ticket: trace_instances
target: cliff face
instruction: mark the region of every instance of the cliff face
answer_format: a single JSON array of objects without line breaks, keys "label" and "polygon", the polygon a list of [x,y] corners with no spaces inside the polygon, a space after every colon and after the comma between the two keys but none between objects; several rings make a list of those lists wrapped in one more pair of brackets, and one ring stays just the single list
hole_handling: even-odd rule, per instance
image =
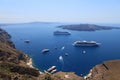
[{"label": "cliff face", "polygon": [[16,50],[14,45],[12,41],[10,39],[11,36],[5,31],[1,29],[0,30],[0,61],[4,61],[8,62],[19,63],[22,61],[22,62],[26,62],[27,61],[27,57],[23,52]]},{"label": "cliff face", "polygon": [[0,29],[0,42],[3,43],[4,43],[14,48],[15,48],[15,46],[11,40],[10,41],[11,36],[4,30]]},{"label": "cliff face", "polygon": [[28,62],[30,58],[22,52],[18,50],[16,50],[14,45],[12,41],[10,41],[10,37],[11,37],[7,32],[1,29],[0,30],[0,80],[8,80],[15,79],[24,80],[25,78],[35,80],[37,80],[37,78],[39,75],[39,71],[33,68],[31,68],[27,65],[27,61]]},{"label": "cliff face", "polygon": [[111,60],[113,61],[108,61],[104,62],[101,64],[97,65],[93,68],[91,70],[89,74],[88,75],[88,79],[91,80],[120,80],[120,60]]}]

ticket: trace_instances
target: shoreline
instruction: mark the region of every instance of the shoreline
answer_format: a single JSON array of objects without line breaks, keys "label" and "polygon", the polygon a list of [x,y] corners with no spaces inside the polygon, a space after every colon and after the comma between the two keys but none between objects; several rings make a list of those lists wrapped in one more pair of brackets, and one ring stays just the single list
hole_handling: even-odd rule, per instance
[{"label": "shoreline", "polygon": [[45,74],[44,73],[35,67],[33,65],[33,61],[31,57],[29,57],[29,59],[26,64],[27,65],[31,68],[35,68],[35,69],[39,70],[40,75],[41,74]]},{"label": "shoreline", "polygon": [[26,63],[29,67],[34,68],[33,65],[32,59],[31,57],[27,63]]}]

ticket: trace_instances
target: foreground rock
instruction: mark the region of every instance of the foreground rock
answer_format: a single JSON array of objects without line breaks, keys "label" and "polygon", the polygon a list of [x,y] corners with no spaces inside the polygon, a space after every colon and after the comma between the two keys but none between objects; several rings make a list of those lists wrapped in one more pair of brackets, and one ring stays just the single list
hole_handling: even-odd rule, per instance
[{"label": "foreground rock", "polygon": [[0,30],[0,80],[25,80],[26,78],[30,80],[38,80],[39,75],[40,75],[38,70],[34,68],[30,68],[32,67],[26,64],[29,63],[30,59],[30,57],[29,57],[22,52],[18,50],[16,50],[14,45],[12,41],[10,41],[10,37],[11,37],[7,32],[1,29]]},{"label": "foreground rock", "polygon": [[70,30],[83,31],[90,31],[103,30],[107,30],[116,29],[120,29],[119,27],[112,27],[106,26],[102,26],[91,24],[75,24],[77,25],[73,24],[75,25],[65,25],[59,26],[57,27]]},{"label": "foreground rock", "polygon": [[52,76],[57,77],[59,77],[60,80],[84,80],[84,78],[77,75],[73,72],[58,72]]},{"label": "foreground rock", "polygon": [[15,48],[14,44],[13,43],[10,39],[12,37],[4,30],[0,29],[0,42],[3,43],[4,43],[10,46],[11,47]]},{"label": "foreground rock", "polygon": [[[113,61],[108,61],[101,63],[103,64],[97,65],[92,69],[91,70],[89,74],[88,75],[88,80],[120,80],[120,60],[111,60]],[[92,75],[89,75],[90,74]]]},{"label": "foreground rock", "polygon": [[40,76],[41,80],[84,80],[84,78],[77,75],[73,72],[58,72],[54,74],[45,74]]}]

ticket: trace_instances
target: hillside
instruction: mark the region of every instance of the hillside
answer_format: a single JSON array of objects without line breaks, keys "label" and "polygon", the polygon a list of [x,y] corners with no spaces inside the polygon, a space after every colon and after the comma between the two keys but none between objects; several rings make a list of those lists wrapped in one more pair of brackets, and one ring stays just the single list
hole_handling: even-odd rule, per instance
[{"label": "hillside", "polygon": [[91,70],[91,74],[92,74],[90,78],[88,79],[91,80],[120,80],[120,60],[112,60],[110,61],[106,61],[101,64],[97,65],[93,68]]},{"label": "hillside", "polygon": [[1,29],[0,30],[0,80],[9,80],[17,78],[21,80],[23,80],[27,77],[28,79],[37,80],[36,76],[37,78],[39,75],[39,71],[37,69],[31,68],[25,63],[29,62],[30,58],[22,52],[17,50],[16,50],[14,45],[10,39],[11,36],[5,31]]},{"label": "hillside", "polygon": [[71,25],[62,25],[57,27],[59,28],[71,30],[82,31],[90,31],[103,30],[107,30],[116,29],[120,29],[119,27],[112,27],[106,26],[102,26],[91,24],[75,24]]}]

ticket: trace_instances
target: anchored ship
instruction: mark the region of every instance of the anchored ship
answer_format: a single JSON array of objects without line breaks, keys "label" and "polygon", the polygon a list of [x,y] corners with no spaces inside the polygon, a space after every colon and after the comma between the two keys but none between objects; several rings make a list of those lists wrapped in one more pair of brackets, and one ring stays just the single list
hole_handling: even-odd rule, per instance
[{"label": "anchored ship", "polygon": [[82,40],[84,41],[76,41],[72,44],[75,46],[79,46],[77,47],[82,46],[99,46],[101,44],[96,42],[97,41],[88,41]]}]

